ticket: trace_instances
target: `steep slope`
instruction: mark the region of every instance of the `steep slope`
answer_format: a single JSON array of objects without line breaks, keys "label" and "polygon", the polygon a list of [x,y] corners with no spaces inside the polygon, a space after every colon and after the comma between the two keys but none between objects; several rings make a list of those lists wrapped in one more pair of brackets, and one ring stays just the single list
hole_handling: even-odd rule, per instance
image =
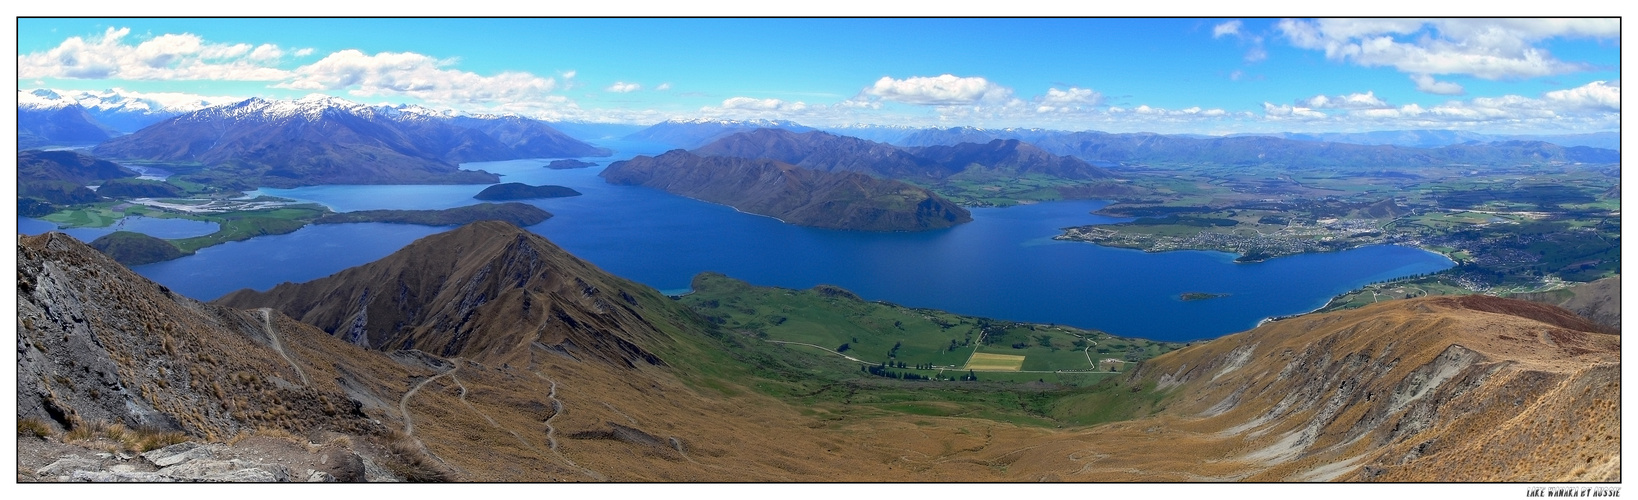
[{"label": "steep slope", "polygon": [[268,101],[255,98],[230,105],[207,108],[172,118],[96,147],[98,156],[201,163],[212,167],[213,178],[221,177],[261,186],[288,187],[319,184],[494,183],[499,178],[486,172],[458,170],[454,161],[505,159],[510,157],[508,148],[488,136],[433,120],[397,121],[367,106],[324,96],[312,96],[296,101]]},{"label": "steep slope", "polygon": [[771,159],[809,169],[834,172],[858,172],[888,178],[942,178],[959,171],[915,156],[902,149],[886,144],[816,131],[800,133],[782,129],[765,128],[729,135],[693,150],[696,155],[764,159]]},{"label": "steep slope", "polygon": [[303,284],[281,284],[266,292],[243,290],[219,298],[216,303],[239,308],[272,307],[356,345],[390,349],[418,349],[442,356],[459,356],[487,363],[504,363],[527,359],[530,344],[538,344],[625,366],[662,363],[638,343],[652,343],[661,338],[658,330],[639,312],[635,295],[653,291],[609,275],[559,249],[541,237],[500,221],[485,221],[421,239],[382,260]]},{"label": "steep slope", "polygon": [[[199,303],[146,280],[82,243],[58,232],[18,238],[18,416],[64,429],[100,423],[118,423],[132,429],[183,431],[192,436],[218,440],[259,428],[277,428],[295,432],[375,433],[382,429],[360,414],[342,384],[351,383],[390,386],[407,373],[391,364],[348,359],[349,352],[362,352],[279,315],[268,316]],[[346,382],[338,371],[369,374]]]},{"label": "steep slope", "polygon": [[1613,330],[1605,333],[1618,333],[1621,326],[1621,277],[1617,275],[1555,291],[1518,294],[1511,297],[1520,299],[1556,305]]},{"label": "steep slope", "polygon": [[19,182],[48,181],[65,181],[77,184],[98,184],[103,180],[138,177],[138,173],[117,164],[73,151],[50,151],[28,150],[17,152],[17,173]]},{"label": "steep slope", "polygon": [[[1159,424],[1170,429],[1160,446],[1189,446],[1199,454],[1182,472],[1250,480],[1495,481],[1619,480],[1620,416],[1620,338],[1595,332],[1598,326],[1553,306],[1482,296],[1465,296],[1393,301],[1354,310],[1285,320],[1160,356],[1131,374],[1120,386],[1156,393],[1165,409],[1157,416],[1104,430]],[[1121,461],[1163,460],[1165,453],[1150,451]]]},{"label": "steep slope", "polygon": [[33,108],[20,105],[18,109],[17,124],[20,141],[26,137],[29,143],[26,147],[37,147],[45,145],[87,145],[100,143],[121,133],[96,120],[81,106],[75,104],[56,108]]},{"label": "steep slope", "polygon": [[682,150],[674,150],[655,157],[639,156],[630,160],[613,163],[599,174],[612,184],[648,186],[707,201],[729,205],[746,212],[770,216],[791,224],[838,229],[880,231],[912,231],[943,228],[970,221],[970,214],[965,210],[924,189],[900,181],[879,179],[855,172],[828,172],[806,169],[773,160],[698,156]]}]

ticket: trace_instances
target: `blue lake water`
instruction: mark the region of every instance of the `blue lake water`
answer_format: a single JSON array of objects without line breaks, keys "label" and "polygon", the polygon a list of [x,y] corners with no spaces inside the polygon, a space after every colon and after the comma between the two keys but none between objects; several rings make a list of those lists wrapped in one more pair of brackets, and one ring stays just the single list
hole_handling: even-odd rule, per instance
[{"label": "blue lake water", "polygon": [[[1310,311],[1323,305],[1330,297],[1373,281],[1445,269],[1452,264],[1442,256],[1413,248],[1381,245],[1342,252],[1293,256],[1253,264],[1235,264],[1231,254],[1199,251],[1151,253],[1052,240],[1061,227],[1123,220],[1089,214],[1106,202],[1076,201],[972,210],[975,221],[949,229],[914,233],[868,233],[800,227],[647,188],[609,185],[596,175],[610,159],[593,157],[601,166],[574,170],[544,169],[545,160],[519,160],[465,165],[503,174],[503,182],[566,185],[585,195],[527,201],[554,214],[552,219],[528,228],[607,271],[674,294],[686,289],[695,273],[712,270],[759,285],[805,288],[820,284],[840,285],[868,299],[1003,319],[1056,323],[1104,330],[1119,335],[1168,340],[1211,338],[1251,328],[1264,318]],[[207,248],[183,259],[137,267],[136,271],[188,296],[208,300],[239,288],[266,289],[281,282],[309,280],[381,258],[414,240],[449,228],[386,224],[313,225],[286,235],[269,236]],[[470,197],[486,186],[330,186],[260,190],[264,194],[322,203],[336,210],[445,208],[478,203]],[[1227,297],[1185,303],[1178,296],[1186,292],[1227,293]],[[617,145],[626,155],[661,153],[661,147]]]},{"label": "blue lake water", "polygon": [[[176,239],[207,235],[217,232],[219,227],[218,223],[183,219],[160,218],[137,216],[130,216],[121,219],[110,226],[99,228],[73,228],[59,230],[82,241],[89,242],[107,234],[120,230],[137,232],[164,239]],[[49,222],[19,216],[19,232],[25,234],[37,234],[53,230],[58,230],[56,225]]]}]

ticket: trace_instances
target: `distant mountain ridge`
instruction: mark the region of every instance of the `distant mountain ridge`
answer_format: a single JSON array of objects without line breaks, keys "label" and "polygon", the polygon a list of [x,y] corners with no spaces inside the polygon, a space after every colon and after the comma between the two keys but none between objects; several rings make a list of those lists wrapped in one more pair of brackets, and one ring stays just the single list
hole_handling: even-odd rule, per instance
[{"label": "distant mountain ridge", "polygon": [[806,168],[825,171],[853,171],[892,179],[943,179],[975,167],[1021,175],[1039,173],[1071,179],[1099,179],[1113,177],[1111,173],[1076,158],[1056,155],[1015,139],[995,139],[977,143],[909,148],[817,131],[798,133],[786,130],[765,128],[730,135],[694,150],[701,155],[772,159]]},{"label": "distant mountain ridge", "polygon": [[461,170],[456,164],[464,162],[609,153],[563,135],[541,122],[515,117],[459,117],[412,106],[374,107],[332,97],[315,95],[295,101],[272,101],[255,98],[180,115],[98,146],[93,151],[107,157],[199,163],[212,167],[200,181],[239,182],[256,186],[287,187],[320,184],[392,184],[495,183],[499,177],[486,172]]},{"label": "distant mountain ridge", "polygon": [[[1394,131],[1356,135],[1298,134],[1240,134],[1218,137],[1181,134],[1074,132],[1033,129],[988,129],[962,127],[946,129],[930,129],[910,134],[894,143],[905,146],[952,145],[998,139],[1018,139],[1055,154],[1075,156],[1089,162],[1170,162],[1239,165],[1265,164],[1298,167],[1315,164],[1370,167],[1506,161],[1608,163],[1619,162],[1619,151],[1575,145],[1558,145],[1546,140],[1563,140],[1570,144],[1600,143],[1606,136],[1477,136],[1462,132],[1439,134],[1434,131]],[[1434,147],[1395,146],[1389,142],[1439,144]],[[1451,141],[1474,138],[1505,139],[1493,142]],[[1340,141],[1332,138],[1374,143],[1363,144]]]},{"label": "distant mountain ridge", "polygon": [[814,130],[813,128],[782,120],[750,120],[746,121],[728,120],[698,119],[694,120],[670,120],[656,124],[627,136],[625,140],[659,143],[679,148],[690,149],[702,146],[716,140],[736,133],[765,128],[777,128],[801,133]]},{"label": "distant mountain ridge", "polygon": [[599,175],[614,184],[647,186],[707,201],[729,205],[746,212],[770,216],[792,224],[839,229],[878,231],[914,231],[949,227],[972,220],[968,211],[924,189],[897,180],[880,179],[856,172],[833,172],[809,169],[766,158],[755,159],[723,156],[701,156],[682,150],[674,150],[655,157],[641,156],[611,164]]}]

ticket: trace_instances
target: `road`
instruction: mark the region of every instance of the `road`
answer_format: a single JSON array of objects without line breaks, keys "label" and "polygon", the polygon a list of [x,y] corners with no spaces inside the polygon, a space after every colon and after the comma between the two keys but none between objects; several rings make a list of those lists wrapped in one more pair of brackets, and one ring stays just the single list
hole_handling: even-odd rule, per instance
[{"label": "road", "polygon": [[273,348],[295,371],[298,375],[304,387],[311,387],[311,383],[308,377],[298,364],[290,357],[282,347],[282,343],[274,328],[271,325],[270,320],[271,308],[261,308],[257,310],[261,313],[264,325],[264,330],[270,339]]}]

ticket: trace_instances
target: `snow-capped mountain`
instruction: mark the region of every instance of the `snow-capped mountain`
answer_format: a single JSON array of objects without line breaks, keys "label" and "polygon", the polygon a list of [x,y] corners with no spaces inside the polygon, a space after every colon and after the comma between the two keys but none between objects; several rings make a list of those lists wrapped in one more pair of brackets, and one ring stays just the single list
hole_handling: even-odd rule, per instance
[{"label": "snow-capped mountain", "polygon": [[571,157],[608,152],[560,134],[543,123],[520,117],[497,119],[470,118],[417,106],[374,106],[318,94],[295,100],[250,99],[182,114],[98,146],[95,151],[100,157],[197,162],[212,166],[212,170],[255,185],[279,187],[316,184],[449,183],[490,183],[498,180],[492,173],[458,170],[457,163],[540,157]]},{"label": "snow-capped mountain", "polygon": [[85,109],[88,114],[100,123],[120,132],[128,133],[170,117],[216,105],[231,103],[240,99],[227,97],[161,92],[150,93],[136,92],[116,88],[99,91],[73,91],[50,89],[18,90],[18,111],[29,110],[36,111],[57,110],[77,105]]}]

